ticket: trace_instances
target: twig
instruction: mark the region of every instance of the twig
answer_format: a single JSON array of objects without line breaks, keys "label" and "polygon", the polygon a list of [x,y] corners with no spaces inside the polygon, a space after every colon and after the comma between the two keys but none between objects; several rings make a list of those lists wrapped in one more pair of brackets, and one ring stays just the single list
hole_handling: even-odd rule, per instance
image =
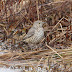
[{"label": "twig", "polygon": [[56,41],[62,37],[66,32],[63,32],[59,34],[56,38],[52,39],[49,43],[51,46],[51,42],[52,44],[55,40]]},{"label": "twig", "polygon": [[8,32],[5,27],[3,27],[5,31],[7,34],[8,36]]},{"label": "twig", "polygon": [[38,4],[38,0],[36,0],[36,3],[37,11],[38,21],[39,19],[39,11]]},{"label": "twig", "polygon": [[58,55],[63,59],[63,57],[52,48],[48,45],[47,44],[46,42],[46,46]]},{"label": "twig", "polygon": [[59,21],[53,28],[49,33],[47,36],[49,36],[53,30],[57,27],[64,18],[64,17],[59,20]]},{"label": "twig", "polygon": [[[37,66],[40,65],[40,63],[43,59],[43,57],[42,57],[39,62],[38,62],[36,67],[35,68],[39,67]],[[35,70],[35,72],[36,72],[36,71]]]},{"label": "twig", "polygon": [[53,2],[46,4],[40,5],[39,8],[40,10],[41,6],[49,5],[52,5],[60,3],[63,3],[67,1],[56,1],[58,2]]},{"label": "twig", "polygon": [[6,25],[0,24],[0,26],[6,27]]},{"label": "twig", "polygon": [[62,24],[60,22],[61,29],[63,33],[63,31]]}]

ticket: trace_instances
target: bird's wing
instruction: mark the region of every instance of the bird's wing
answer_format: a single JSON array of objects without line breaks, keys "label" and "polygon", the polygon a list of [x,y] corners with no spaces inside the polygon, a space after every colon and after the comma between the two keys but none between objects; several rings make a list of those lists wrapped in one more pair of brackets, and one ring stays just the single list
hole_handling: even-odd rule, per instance
[{"label": "bird's wing", "polygon": [[35,33],[35,28],[33,27],[31,28],[30,28],[28,32],[24,38],[22,39],[26,39],[34,35]]}]

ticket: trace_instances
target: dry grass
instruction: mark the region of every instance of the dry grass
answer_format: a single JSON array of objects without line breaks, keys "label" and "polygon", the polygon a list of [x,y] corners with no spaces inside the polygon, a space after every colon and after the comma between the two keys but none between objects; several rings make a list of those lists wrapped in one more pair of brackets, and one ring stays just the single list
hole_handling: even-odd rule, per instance
[{"label": "dry grass", "polygon": [[[30,72],[38,72],[37,68],[39,68],[39,67],[46,70],[45,72],[47,71],[52,72],[71,72],[72,70],[72,1],[70,0],[69,1],[65,0],[58,0],[60,1],[54,0],[54,2],[50,2],[43,0],[18,0],[20,1],[15,0],[11,1],[7,0],[1,0],[0,3],[1,4],[0,9],[0,49],[3,49],[1,50],[0,51],[0,67],[6,66],[7,67],[13,66],[14,68],[16,67],[21,68],[25,67],[24,71],[26,71],[27,68],[28,70],[30,66],[33,70],[29,71]],[[39,20],[38,19],[42,20],[48,23],[44,26],[45,32],[45,37],[40,44],[43,46],[40,46],[39,44],[38,49],[29,50],[27,45],[23,46],[23,36],[27,33],[29,29],[32,25],[35,20]]]}]

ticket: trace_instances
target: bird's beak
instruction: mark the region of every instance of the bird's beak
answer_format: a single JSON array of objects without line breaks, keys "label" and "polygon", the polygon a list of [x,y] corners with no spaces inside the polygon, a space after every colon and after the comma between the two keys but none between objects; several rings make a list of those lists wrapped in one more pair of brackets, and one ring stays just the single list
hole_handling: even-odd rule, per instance
[{"label": "bird's beak", "polygon": [[47,22],[43,22],[43,24],[45,23]]}]

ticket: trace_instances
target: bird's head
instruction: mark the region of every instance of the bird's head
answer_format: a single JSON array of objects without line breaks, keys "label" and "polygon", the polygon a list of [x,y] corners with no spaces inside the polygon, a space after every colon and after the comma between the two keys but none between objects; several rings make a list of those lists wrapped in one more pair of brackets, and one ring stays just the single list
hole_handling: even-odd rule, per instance
[{"label": "bird's head", "polygon": [[43,22],[39,20],[38,20],[34,22],[33,26],[36,27],[42,27],[42,25],[46,22]]}]

